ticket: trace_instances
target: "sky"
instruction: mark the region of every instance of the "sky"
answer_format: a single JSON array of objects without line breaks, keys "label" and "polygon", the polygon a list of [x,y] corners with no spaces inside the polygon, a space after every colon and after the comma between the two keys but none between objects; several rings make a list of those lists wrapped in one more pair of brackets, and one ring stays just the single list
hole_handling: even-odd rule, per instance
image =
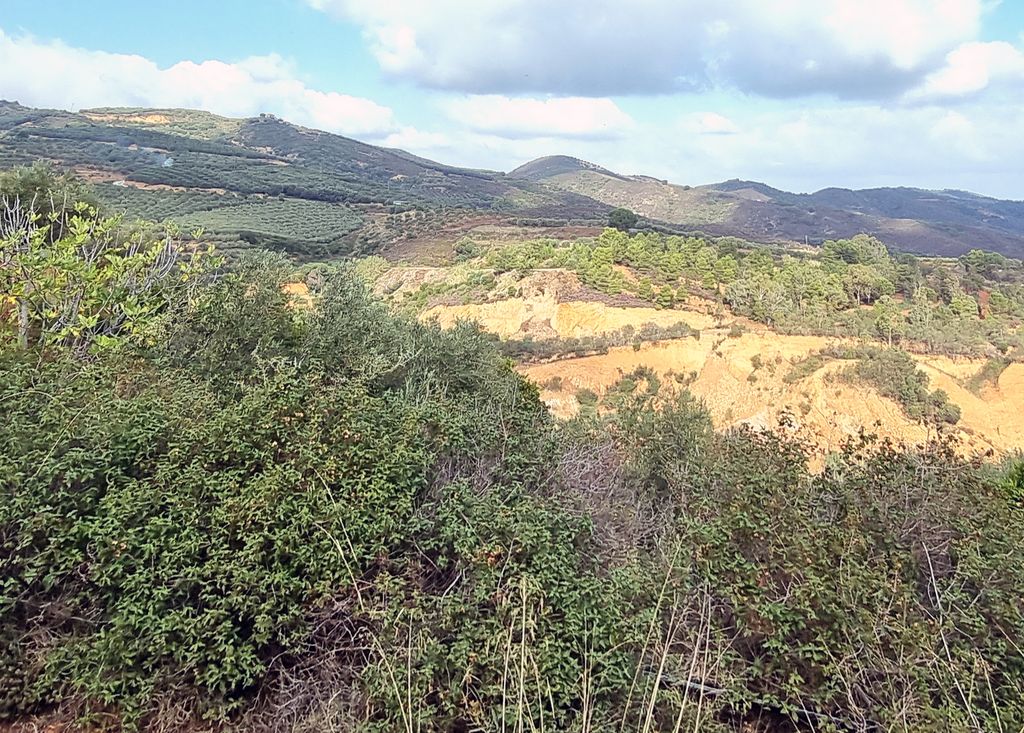
[{"label": "sky", "polygon": [[1024,199],[1024,0],[508,0],[89,0],[0,0],[0,97],[27,105],[75,110],[100,106],[190,107],[235,117],[270,112],[295,123],[405,150],[449,164],[506,171],[541,155],[564,154],[579,157],[623,173],[641,173],[693,185],[740,177],[803,193],[827,187],[906,186],[965,189],[1003,198]]}]

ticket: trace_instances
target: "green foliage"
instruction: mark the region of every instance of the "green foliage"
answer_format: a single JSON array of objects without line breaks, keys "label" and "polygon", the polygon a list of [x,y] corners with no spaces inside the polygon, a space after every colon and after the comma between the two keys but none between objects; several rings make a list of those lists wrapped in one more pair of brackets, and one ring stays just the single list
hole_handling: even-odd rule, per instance
[{"label": "green foliage", "polygon": [[[631,235],[609,227],[597,239],[560,242],[553,240],[536,240],[500,246],[487,251],[484,262],[499,272],[522,271],[544,268],[565,268],[576,272],[584,283],[602,292],[612,294],[629,293],[664,307],[671,307],[686,291],[683,287],[684,279],[691,281],[704,291],[717,292],[718,282],[731,282],[736,276],[735,241],[721,246],[704,239],[696,237],[664,236],[650,231]],[[615,265],[629,267],[641,276],[635,280],[626,276]]]},{"label": "green foliage", "polygon": [[[643,232],[632,235],[609,228],[597,238],[566,242],[544,239],[497,246],[483,254],[483,264],[499,272],[562,268],[575,272],[586,285],[609,295],[629,294],[663,307],[673,307],[688,291],[724,301],[736,313],[767,324],[780,331],[878,339],[889,345],[908,344],[913,348],[943,353],[990,356],[994,350],[1004,354],[1023,345],[1020,319],[1024,312],[1024,287],[1009,284],[1021,277],[1010,259],[997,272],[999,283],[977,275],[958,279],[944,261],[891,256],[879,241],[865,236],[825,243],[821,255],[778,255],[772,250],[724,238],[717,240]],[[962,287],[971,287],[988,294],[989,317],[979,318],[979,303]],[[948,305],[939,296],[944,291]]]},{"label": "green foliage", "polygon": [[783,381],[787,384],[792,384],[802,380],[812,375],[824,366],[827,362],[827,358],[825,354],[819,352],[810,354],[805,357],[794,362],[789,370],[783,377]]},{"label": "green foliage", "polygon": [[984,387],[991,385],[996,385],[1003,371],[1012,363],[1007,359],[1003,357],[996,357],[987,360],[977,373],[969,379],[966,385],[970,391],[976,394],[980,394]]},{"label": "green foliage", "polygon": [[[663,487],[655,501],[681,497],[675,525],[681,552],[673,564],[673,617],[697,618],[716,659],[715,680],[733,706],[744,709],[768,706],[799,719],[796,709],[811,710],[813,727],[882,728],[904,725],[913,730],[988,729],[1022,717],[1018,673],[1024,660],[991,625],[995,618],[1021,629],[1014,588],[1023,580],[1015,568],[1013,580],[1000,575],[1006,566],[998,554],[1014,546],[1021,520],[972,467],[958,461],[950,451],[934,446],[919,454],[902,454],[885,445],[875,451],[849,446],[835,470],[813,479],[806,478],[801,448],[767,435],[741,432],[717,439],[691,427],[693,418],[677,419],[690,440],[672,443],[691,447],[674,455],[645,439],[666,433],[665,426],[644,433],[636,445],[639,475],[652,477],[644,482]],[[676,665],[685,666],[689,650],[702,648],[684,636]],[[864,698],[849,698],[849,686],[866,690]],[[987,569],[1001,577],[994,585],[982,579]],[[980,671],[977,654],[994,666]]]},{"label": "green foliage", "polygon": [[960,318],[977,317],[978,313],[978,305],[976,300],[968,294],[961,291],[956,291],[953,295],[950,301],[950,308],[953,313]]},{"label": "green foliage", "polygon": [[636,226],[639,217],[632,211],[628,209],[619,207],[612,210],[608,216],[608,226],[621,231],[628,231]]},{"label": "green foliage", "polygon": [[900,403],[910,418],[935,421],[941,423],[957,423],[960,417],[960,408],[949,402],[946,393],[941,390],[928,391],[929,377],[918,368],[912,358],[906,352],[896,349],[877,349],[863,346],[857,351],[855,364],[843,373],[848,379],[865,382],[876,388],[879,393]]},{"label": "green foliage", "polygon": [[[546,423],[537,396],[475,330],[446,332],[395,319],[347,276],[326,283],[313,314],[295,312],[280,293],[281,269],[274,261],[259,260],[227,275],[196,304],[182,303],[162,341],[139,353],[111,352],[82,365],[57,353],[42,364],[14,352],[5,360],[0,398],[8,416],[0,433],[4,580],[0,602],[8,647],[3,682],[7,710],[78,697],[92,710],[114,706],[129,724],[152,714],[157,700],[185,695],[202,715],[223,716],[241,705],[281,655],[303,654],[314,614],[334,597],[358,598],[360,579],[386,558],[401,565],[404,549],[426,517],[413,511],[424,502],[437,462],[463,461],[467,471],[502,442],[504,454],[493,467],[527,483],[539,459],[537,430]],[[482,418],[501,409],[510,421],[502,428]],[[30,629],[49,640],[44,649],[25,636]],[[40,608],[62,609],[55,615],[39,615]],[[407,593],[414,593],[417,579],[411,574]]]},{"label": "green foliage", "polygon": [[1018,457],[1010,461],[1009,465],[1001,479],[1000,485],[1009,497],[1011,501],[1015,502],[1019,507],[1024,507],[1024,459]]},{"label": "green foliage", "polygon": [[[48,223],[37,227],[40,215],[33,211],[27,212],[22,226],[4,233],[0,243],[0,260],[5,263],[0,279],[0,326],[3,338],[25,349],[33,342],[66,344],[81,352],[110,346],[126,339],[143,340],[170,303],[185,296],[208,266],[211,252],[182,248],[174,238],[177,232],[169,231],[157,238],[151,232],[126,230],[119,218],[101,218],[87,204],[79,203],[59,221],[51,216]],[[63,233],[58,238],[52,231],[58,223]]]},{"label": "green foliage", "polygon": [[520,363],[539,362],[557,359],[567,359],[587,355],[607,353],[610,348],[632,345],[637,351],[643,343],[690,337],[699,338],[699,333],[682,322],[668,326],[660,326],[650,323],[645,324],[639,329],[627,325],[621,329],[596,336],[584,337],[534,339],[528,336],[522,339],[506,339],[497,344],[500,351]]},{"label": "green foliage", "polygon": [[[281,287],[294,272],[282,257],[244,256],[185,298],[176,290],[153,338],[82,358],[57,341],[0,353],[0,712],[10,719],[53,711],[110,728],[277,730],[746,730],[766,720],[821,729],[1018,730],[1024,725],[1024,529],[1016,467],[999,473],[963,459],[945,442],[906,452],[865,439],[842,448],[819,474],[808,471],[808,448],[784,435],[746,430],[715,433],[709,413],[686,391],[665,390],[651,369],[635,369],[602,397],[580,389],[581,418],[559,427],[488,336],[465,324],[447,332],[393,313],[369,295],[361,276],[340,268],[310,269],[311,303],[296,309]],[[851,372],[934,420],[950,407],[902,352],[860,347],[826,354],[856,361]],[[700,252],[681,243],[615,255],[638,242],[614,233],[585,251],[556,246],[544,256],[576,256],[605,267],[618,259]]]},{"label": "green foliage", "polygon": [[890,348],[894,340],[898,340],[906,334],[907,326],[905,317],[899,305],[889,295],[884,295],[877,300],[874,305],[874,325],[878,334],[887,341]]},{"label": "green foliage", "polygon": [[44,162],[35,162],[31,166],[17,167],[0,173],[0,206],[25,212],[33,212],[41,225],[48,227],[48,235],[53,239],[59,239],[64,236],[71,219],[80,209],[76,208],[80,205],[95,207],[97,203],[91,191],[79,178],[68,172],[60,172]]}]

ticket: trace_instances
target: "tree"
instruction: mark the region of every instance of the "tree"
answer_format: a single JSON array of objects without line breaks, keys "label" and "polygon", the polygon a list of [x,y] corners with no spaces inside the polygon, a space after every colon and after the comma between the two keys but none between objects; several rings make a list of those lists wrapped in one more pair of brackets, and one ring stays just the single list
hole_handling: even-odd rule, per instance
[{"label": "tree", "polygon": [[870,304],[883,295],[894,295],[895,289],[891,281],[878,272],[876,268],[870,265],[854,264],[847,268],[844,277],[844,285],[851,298],[857,303]]},{"label": "tree", "polygon": [[638,297],[647,300],[654,300],[655,292],[650,278],[646,277],[641,277],[638,283],[636,293]]},{"label": "tree", "polygon": [[891,296],[885,295],[877,300],[874,305],[874,324],[876,331],[886,340],[890,348],[893,344],[894,337],[898,339],[906,333],[906,320],[898,303]]},{"label": "tree", "polygon": [[81,202],[59,223],[65,234],[55,240],[51,223],[40,227],[30,220],[25,227],[0,235],[0,323],[23,350],[33,343],[67,345],[80,352],[110,345],[123,338],[140,337],[176,297],[171,293],[190,289],[210,262],[211,251],[185,250],[176,242],[173,229],[159,238],[146,231],[125,231],[119,217],[102,218],[89,206]]},{"label": "tree", "polygon": [[717,259],[717,252],[713,247],[705,246],[699,249],[695,254],[693,268],[695,273],[700,280],[703,288],[711,290],[716,287],[717,283],[716,271]]},{"label": "tree", "polygon": [[865,265],[891,265],[891,259],[884,244],[875,238],[864,234],[859,234],[849,239],[827,241],[823,246],[823,256],[825,261],[833,264],[844,263],[852,265],[858,264]]},{"label": "tree", "polygon": [[665,308],[672,308],[676,300],[676,294],[672,287],[668,286],[663,286],[658,292],[655,299],[656,304],[660,307]]},{"label": "tree", "polygon": [[755,274],[737,280],[730,284],[726,292],[726,301],[738,312],[770,325],[778,320],[785,312],[793,307],[793,303],[788,297],[783,286],[766,274]]},{"label": "tree", "polygon": [[758,274],[771,275],[775,268],[774,261],[770,253],[765,249],[756,249],[743,257],[740,263],[740,270],[745,276],[751,274]]},{"label": "tree", "polygon": [[738,264],[734,256],[726,254],[720,257],[717,261],[715,267],[715,273],[719,281],[726,284],[733,282],[738,277],[739,268]]},{"label": "tree", "polygon": [[952,294],[949,305],[951,310],[958,316],[962,318],[977,317],[979,312],[977,302],[972,296],[961,290],[957,290]]},{"label": "tree", "polygon": [[623,231],[627,231],[636,226],[639,217],[632,211],[626,208],[620,207],[612,210],[609,214],[608,222],[610,227]]},{"label": "tree", "polygon": [[47,234],[54,240],[63,237],[71,217],[76,213],[76,204],[84,204],[95,208],[97,203],[87,185],[72,173],[58,171],[48,164],[38,161],[31,166],[15,168],[0,175],[0,210],[3,216],[1,238],[12,229],[23,228],[31,221],[34,225],[48,227]]},{"label": "tree", "polygon": [[611,258],[608,263],[621,260],[626,256],[631,239],[622,229],[613,227],[604,229],[602,233],[597,240],[597,247],[608,250],[611,254]]}]

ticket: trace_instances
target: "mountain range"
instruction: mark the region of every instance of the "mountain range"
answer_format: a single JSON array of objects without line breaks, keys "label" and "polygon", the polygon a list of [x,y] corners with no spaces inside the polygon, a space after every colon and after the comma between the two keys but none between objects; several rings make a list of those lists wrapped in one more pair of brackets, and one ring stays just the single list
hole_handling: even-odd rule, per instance
[{"label": "mountain range", "polygon": [[202,227],[228,247],[269,246],[311,259],[377,252],[443,238],[459,238],[482,224],[543,226],[549,235],[603,226],[612,207],[628,207],[642,217],[642,224],[665,230],[737,237],[759,242],[818,243],[863,232],[873,234],[897,249],[931,255],[956,256],[976,247],[1024,258],[1024,202],[999,200],[963,191],[904,188],[847,189],[829,188],[807,194],[785,192],[759,182],[736,180],[690,187],[643,175],[625,175],[567,155],[533,160],[507,173],[450,166],[406,153],[295,125],[271,115],[235,120],[196,110],[105,108],[72,112],[31,108],[0,100],[0,169],[42,160],[72,169],[91,182],[101,203],[134,216],[171,220]]}]

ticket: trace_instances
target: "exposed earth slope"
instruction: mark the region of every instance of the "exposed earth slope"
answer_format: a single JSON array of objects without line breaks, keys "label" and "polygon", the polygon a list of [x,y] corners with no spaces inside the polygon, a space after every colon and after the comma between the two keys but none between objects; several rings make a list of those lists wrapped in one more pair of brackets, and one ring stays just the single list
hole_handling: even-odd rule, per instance
[{"label": "exposed earth slope", "polygon": [[[868,385],[850,383],[837,377],[850,362],[836,358],[824,358],[822,366],[801,374],[794,367],[824,350],[854,341],[818,336],[785,335],[732,314],[714,303],[695,297],[675,309],[658,309],[605,298],[581,286],[573,274],[558,270],[536,271],[518,280],[506,274],[486,302],[436,303],[423,309],[420,317],[450,327],[461,321],[473,321],[503,339],[564,340],[608,336],[628,328],[638,333],[646,326],[670,328],[681,323],[693,331],[690,336],[649,340],[578,356],[563,354],[548,361],[521,364],[519,369],[541,387],[542,398],[557,417],[569,418],[595,397],[600,401],[624,377],[643,367],[654,371],[667,389],[687,388],[705,403],[719,429],[743,424],[775,430],[784,422],[815,446],[819,461],[863,430],[901,443],[918,444],[935,434],[936,427],[910,418],[899,404]],[[912,357],[934,388],[943,390],[962,413],[958,424],[942,428],[958,438],[963,452],[1003,455],[1024,450],[1024,363],[1009,364],[995,382],[973,390],[970,382],[986,367],[986,359],[915,353]],[[377,280],[376,290],[400,302],[424,287],[457,277],[450,268],[394,267]],[[517,295],[506,298],[511,283]]]}]

